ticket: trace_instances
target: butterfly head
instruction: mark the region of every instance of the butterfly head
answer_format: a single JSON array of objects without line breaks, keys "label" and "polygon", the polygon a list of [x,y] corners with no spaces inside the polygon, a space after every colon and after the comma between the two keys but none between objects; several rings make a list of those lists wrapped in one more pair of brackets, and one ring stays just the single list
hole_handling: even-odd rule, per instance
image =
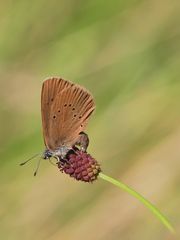
[{"label": "butterfly head", "polygon": [[46,159],[50,159],[53,155],[51,151],[47,149],[43,152],[42,158],[46,160]]}]

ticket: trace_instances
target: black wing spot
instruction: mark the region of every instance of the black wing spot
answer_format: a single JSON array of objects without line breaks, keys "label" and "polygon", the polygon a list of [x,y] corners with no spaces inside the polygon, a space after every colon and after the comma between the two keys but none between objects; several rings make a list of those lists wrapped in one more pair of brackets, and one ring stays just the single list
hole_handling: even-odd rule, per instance
[{"label": "black wing spot", "polygon": [[76,115],[75,113],[74,117],[78,116]]},{"label": "black wing spot", "polygon": [[51,98],[51,102],[52,101],[55,99]]},{"label": "black wing spot", "polygon": [[54,115],[53,118],[54,119],[57,117]]},{"label": "black wing spot", "polygon": [[73,112],[75,109],[76,108],[72,108]]},{"label": "black wing spot", "polygon": [[79,116],[79,119],[83,118],[81,117],[83,116]]},{"label": "black wing spot", "polygon": [[71,107],[71,104],[69,104],[69,107]]},{"label": "black wing spot", "polygon": [[68,104],[64,104],[64,107],[68,106],[66,105]]},{"label": "black wing spot", "polygon": [[60,110],[57,111],[60,113]]},{"label": "black wing spot", "polygon": [[81,126],[82,127],[83,127],[82,123]]}]

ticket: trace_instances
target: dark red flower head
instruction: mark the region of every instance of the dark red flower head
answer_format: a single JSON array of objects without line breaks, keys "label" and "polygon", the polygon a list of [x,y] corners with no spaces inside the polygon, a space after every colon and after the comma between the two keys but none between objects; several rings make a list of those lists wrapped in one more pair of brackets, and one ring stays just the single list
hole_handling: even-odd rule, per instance
[{"label": "dark red flower head", "polygon": [[58,168],[63,172],[70,175],[70,177],[74,177],[77,181],[78,180],[86,182],[92,182],[97,179],[98,174],[101,172],[100,166],[96,160],[89,154],[85,152],[79,151],[81,150],[77,150],[74,152],[70,152],[72,153],[67,154],[66,159],[62,162],[63,161],[58,162]]}]

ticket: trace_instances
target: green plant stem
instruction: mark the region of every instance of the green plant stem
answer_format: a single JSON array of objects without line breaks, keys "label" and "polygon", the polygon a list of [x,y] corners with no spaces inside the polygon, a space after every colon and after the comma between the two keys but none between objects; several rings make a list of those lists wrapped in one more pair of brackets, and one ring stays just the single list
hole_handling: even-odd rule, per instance
[{"label": "green plant stem", "polygon": [[124,190],[136,198],[145,205],[148,209],[152,211],[152,212],[161,222],[162,223],[169,229],[171,233],[175,233],[175,231],[173,227],[169,221],[156,207],[140,194],[134,190],[130,187],[123,183],[114,179],[114,178],[108,176],[100,172],[99,177],[102,179],[113,184],[118,187]]}]

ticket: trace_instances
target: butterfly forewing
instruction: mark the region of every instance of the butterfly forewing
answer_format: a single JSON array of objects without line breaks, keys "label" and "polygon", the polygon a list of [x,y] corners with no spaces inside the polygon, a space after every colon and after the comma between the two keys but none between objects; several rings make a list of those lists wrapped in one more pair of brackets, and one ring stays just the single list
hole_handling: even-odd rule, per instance
[{"label": "butterfly forewing", "polygon": [[[45,144],[49,149],[53,150],[63,145],[70,147],[75,143],[79,136],[80,132],[84,131],[87,124],[89,118],[95,107],[94,101],[92,96],[87,90],[80,86],[64,80],[60,79],[50,79],[45,82],[46,87],[43,87],[42,94],[42,120],[47,122],[43,123]],[[49,103],[48,108],[44,107],[44,100]],[[51,84],[53,85],[52,90],[51,89]],[[48,113],[44,112],[48,110]],[[50,100],[53,98],[53,101]]]},{"label": "butterfly forewing", "polygon": [[44,140],[45,144],[48,149],[51,149],[52,145],[51,138],[50,140],[49,133],[49,129],[51,112],[52,102],[53,104],[56,95],[60,92],[74,84],[68,81],[66,81],[60,78],[52,78],[45,80],[43,83],[41,95],[41,107],[42,123]]}]

